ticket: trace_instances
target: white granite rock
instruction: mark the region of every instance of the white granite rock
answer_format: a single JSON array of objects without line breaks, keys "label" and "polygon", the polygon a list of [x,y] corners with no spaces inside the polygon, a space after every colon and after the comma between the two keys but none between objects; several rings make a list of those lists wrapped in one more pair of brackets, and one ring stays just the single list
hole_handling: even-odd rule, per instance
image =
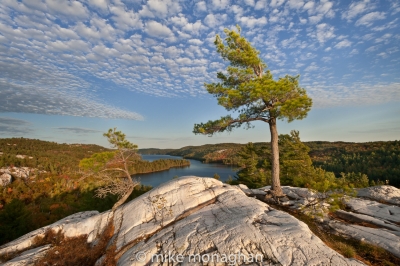
[{"label": "white granite rock", "polygon": [[181,177],[165,183],[143,195],[131,202],[116,210],[114,217],[114,225],[118,234],[116,242],[117,251],[141,238],[145,237],[154,233],[163,227],[196,211],[206,205],[212,204],[217,196],[229,190],[234,190],[241,193],[240,189],[232,186],[226,185],[216,179],[197,177]]},{"label": "white granite rock", "polygon": [[19,252],[28,249],[32,246],[36,237],[44,237],[46,232],[50,230],[56,233],[61,231],[66,237],[75,237],[83,235],[89,235],[88,240],[89,243],[96,239],[97,236],[104,230],[108,220],[112,217],[109,211],[101,214],[97,211],[88,211],[86,212],[82,212],[71,215],[50,225],[40,228],[25,235],[0,247],[0,256],[9,253]]},{"label": "white granite rock", "polygon": [[385,228],[389,230],[394,234],[400,237],[400,227],[397,225],[386,220],[379,219],[368,215],[354,213],[341,210],[335,211],[335,215],[344,221],[348,223],[360,223],[360,224],[364,223],[373,225],[381,228]]},{"label": "white granite rock", "polygon": [[400,207],[396,206],[379,203],[379,202],[356,198],[350,198],[346,203],[347,206],[351,208],[352,211],[358,213],[367,215],[384,220],[396,223],[400,223]]},{"label": "white granite rock", "polygon": [[[34,174],[37,173],[44,173],[47,171],[42,171],[35,168],[25,167],[2,167],[4,168],[0,168],[0,174],[6,174],[10,175],[15,178],[23,178],[25,179],[34,177]],[[0,180],[0,184],[1,186],[1,182]]]},{"label": "white granite rock", "polygon": [[12,182],[12,177],[11,175],[7,173],[4,173],[0,175],[0,186],[6,186]]},{"label": "white granite rock", "polygon": [[399,231],[393,231],[382,228],[376,228],[366,227],[358,225],[352,224],[347,224],[339,221],[335,221],[331,220],[328,224],[337,234],[357,239],[357,240],[364,241],[377,246],[381,247],[386,250],[390,252],[396,256],[400,258],[400,238],[398,234],[395,233]]},{"label": "white granite rock", "polygon": [[[93,242],[103,231],[108,221],[112,217],[115,230],[109,244],[115,244],[118,265],[143,265],[149,262],[152,255],[179,255],[186,256],[182,265],[189,265],[189,255],[200,255],[204,263],[195,263],[195,265],[221,265],[214,260],[225,261],[222,265],[241,265],[244,260],[251,261],[263,259],[261,265],[277,264],[286,265],[364,265],[355,259],[347,259],[328,247],[310,231],[307,225],[287,213],[273,209],[265,203],[246,196],[239,187],[224,184],[212,178],[191,177],[174,179],[119,207],[111,217],[111,213],[83,212],[65,218],[53,224],[32,232],[0,247],[0,255],[11,252],[29,249],[35,237],[44,235],[47,230],[61,231],[67,237],[88,235],[88,242]],[[38,251],[33,249],[24,253],[26,259],[32,258]],[[215,261],[205,263],[207,256]],[[168,261],[172,265],[178,265],[172,261]],[[237,261],[233,264],[232,259]]]},{"label": "white granite rock", "polygon": [[47,252],[50,249],[51,245],[46,245],[44,246],[43,246],[28,250],[22,253],[17,257],[3,264],[0,265],[4,266],[29,266],[34,265],[36,261],[43,257]]},{"label": "white granite rock", "polygon": [[369,187],[361,189],[358,190],[357,196],[359,197],[363,197],[368,198],[372,200],[378,201],[382,201],[390,204],[394,204],[400,206],[400,189],[397,188],[392,186],[384,185],[383,186],[379,186]]},{"label": "white granite rock", "polygon": [[[198,261],[202,258],[210,261],[204,265],[223,265],[230,263],[222,263],[224,259],[229,258],[236,261],[233,265],[243,264],[244,259],[248,262],[257,258],[265,265],[269,263],[281,265],[364,265],[357,260],[345,258],[328,247],[310,231],[307,225],[288,214],[274,209],[262,202],[248,197],[241,191],[230,186],[225,187],[220,182],[213,179],[198,180],[195,176],[167,183],[158,188],[167,201],[178,213],[172,215],[174,219],[166,218],[162,227],[154,227],[162,222],[151,215],[151,203],[143,197],[140,202],[126,204],[135,206],[139,204],[150,213],[150,217],[140,223],[136,220],[134,225],[124,217],[133,210],[126,205],[123,210],[122,224],[117,242],[118,258],[118,265],[165,265],[169,264],[178,265],[177,259],[182,259],[182,265],[192,265],[195,258],[198,266],[203,264]],[[185,201],[175,200],[182,197],[186,199],[191,198],[204,203],[202,208],[188,212]],[[144,217],[139,212],[138,217]],[[166,259],[161,264],[161,258]],[[182,188],[177,191],[176,186]],[[139,207],[134,210],[139,211]]]}]

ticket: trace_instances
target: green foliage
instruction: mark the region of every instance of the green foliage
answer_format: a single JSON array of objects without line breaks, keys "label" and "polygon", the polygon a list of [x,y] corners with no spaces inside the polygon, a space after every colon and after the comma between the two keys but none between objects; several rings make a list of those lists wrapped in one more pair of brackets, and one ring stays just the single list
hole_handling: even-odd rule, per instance
[{"label": "green foliage", "polygon": [[214,179],[219,180],[220,180],[220,177],[216,172],[213,177]]},{"label": "green foliage", "polygon": [[93,154],[90,158],[86,158],[82,159],[79,163],[79,167],[83,170],[86,171],[91,170],[95,172],[98,172],[106,168],[107,163],[111,161],[114,157],[115,159],[116,153],[114,152],[100,152],[102,153],[97,153]]},{"label": "green foliage", "polygon": [[305,118],[312,105],[312,100],[308,97],[305,90],[299,87],[299,76],[286,76],[275,81],[269,70],[265,71],[266,65],[259,56],[259,52],[243,37],[240,34],[240,27],[237,31],[226,29],[224,31],[227,36],[224,43],[219,35],[216,36],[215,44],[218,52],[224,60],[230,61],[230,66],[227,67],[226,73],[218,72],[216,77],[221,81],[217,83],[204,84],[208,92],[218,98],[218,104],[224,107],[229,111],[236,111],[240,114],[236,119],[229,115],[222,117],[218,120],[211,120],[206,123],[195,124],[193,132],[196,134],[203,134],[212,135],[217,132],[230,131],[245,124],[249,127],[251,122],[256,121],[260,121],[269,122],[276,119],[286,119],[290,122],[296,119],[300,119]]},{"label": "green foliage", "polygon": [[247,143],[237,154],[237,160],[238,164],[241,169],[237,173],[236,180],[229,183],[236,184],[241,183],[246,185],[250,188],[258,188],[267,185],[271,184],[271,175],[270,171],[271,166],[270,161],[270,153],[266,147],[257,148],[251,143]]},{"label": "green foliage", "polygon": [[35,228],[32,225],[32,218],[30,213],[22,201],[17,199],[13,199],[10,203],[6,205],[4,209],[0,213],[0,244],[13,240],[18,237],[24,234],[29,232]]},{"label": "green foliage", "polygon": [[288,135],[280,135],[279,138],[281,168],[281,181],[283,185],[289,185],[293,186],[304,187],[307,182],[307,178],[314,173],[314,169],[312,163],[309,153],[310,149],[305,144],[301,142],[299,132],[294,130]]},{"label": "green foliage", "polygon": [[385,184],[387,179],[390,185],[400,187],[400,141],[389,141],[387,142],[350,143],[341,142],[331,143],[321,142],[317,143],[313,142],[309,144],[312,150],[311,154],[315,165],[332,172],[338,177],[343,173],[358,173],[358,172],[366,174],[375,184]]},{"label": "green foliage", "polygon": [[[23,166],[35,168],[49,172],[55,175],[66,174],[78,171],[78,162],[84,158],[89,157],[92,153],[96,153],[108,150],[108,149],[97,145],[79,144],[60,144],[53,142],[22,138],[9,138],[5,139],[0,139],[0,151],[4,153],[0,157],[0,167],[15,166],[19,167]],[[17,158],[16,155],[27,155],[24,159]]]},{"label": "green foliage", "polygon": [[138,146],[135,144],[131,143],[127,140],[126,139],[126,135],[124,134],[120,131],[116,131],[116,128],[112,129],[109,129],[108,132],[103,134],[107,139],[110,144],[111,144],[113,148],[123,151],[133,151],[137,152]]}]

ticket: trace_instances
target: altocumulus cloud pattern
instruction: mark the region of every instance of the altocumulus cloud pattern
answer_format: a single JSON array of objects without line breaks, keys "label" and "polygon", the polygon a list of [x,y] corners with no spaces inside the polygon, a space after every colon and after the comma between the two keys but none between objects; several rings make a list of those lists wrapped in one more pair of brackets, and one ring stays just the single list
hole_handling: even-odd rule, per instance
[{"label": "altocumulus cloud pattern", "polygon": [[357,104],[376,104],[400,100],[400,81],[398,75],[400,67],[400,31],[399,22],[400,5],[397,0],[380,1],[276,0],[219,0],[201,1],[151,0],[147,1],[95,0],[74,1],[66,0],[2,0],[0,4],[0,112],[16,112],[130,119],[142,119],[141,115],[131,110],[123,110],[107,100],[107,95],[121,91],[127,91],[159,97],[207,97],[202,83],[214,80],[216,71],[225,69],[225,64],[215,53],[213,42],[216,34],[237,24],[241,25],[245,35],[259,50],[276,77],[288,74],[302,74],[301,82],[314,100],[316,106],[335,106]]}]

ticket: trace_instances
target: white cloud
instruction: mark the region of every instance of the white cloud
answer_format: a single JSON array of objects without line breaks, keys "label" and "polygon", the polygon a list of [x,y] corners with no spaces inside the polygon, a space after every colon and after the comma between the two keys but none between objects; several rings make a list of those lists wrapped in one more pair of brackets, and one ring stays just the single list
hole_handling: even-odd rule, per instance
[{"label": "white cloud", "polygon": [[316,24],[320,22],[322,20],[323,16],[322,14],[317,14],[319,15],[311,16],[310,15],[309,20],[311,24]]},{"label": "white cloud", "polygon": [[108,1],[106,0],[89,0],[89,5],[94,6],[103,10],[107,10],[108,8]]},{"label": "white cloud", "polygon": [[241,25],[246,26],[244,27],[252,28],[256,26],[262,26],[267,24],[267,18],[265,17],[256,18],[251,16],[252,17],[241,17],[239,20]]},{"label": "white cloud", "polygon": [[357,49],[353,49],[350,53],[350,55],[354,55],[359,54],[359,51]]},{"label": "white cloud", "polygon": [[355,2],[351,3],[347,11],[346,11],[342,14],[342,18],[346,19],[346,20],[350,21],[354,18],[361,14],[366,12],[369,11],[375,7],[367,0],[363,0],[365,1]]},{"label": "white cloud", "polygon": [[111,6],[110,9],[111,13],[113,13],[112,19],[116,22],[116,25],[120,28],[125,30],[130,29],[138,29],[143,27],[142,21],[141,20],[139,14],[134,12],[131,10],[127,11],[123,6]]},{"label": "white cloud", "polygon": [[366,83],[358,82],[350,85],[338,84],[333,84],[321,86],[310,86],[307,90],[311,98],[313,98],[314,106],[319,107],[351,106],[356,106],[365,105],[363,106],[400,101],[400,83],[396,82],[388,83]]},{"label": "white cloud", "polygon": [[71,17],[79,17],[83,18],[88,16],[88,11],[85,6],[83,6],[81,2],[76,1],[62,0],[47,0],[44,2],[48,5],[47,6],[49,9],[61,14]]},{"label": "white cloud", "polygon": [[127,111],[101,102],[88,95],[83,95],[73,91],[65,92],[52,88],[38,87],[33,85],[23,86],[13,83],[0,81],[1,90],[0,91],[0,112],[32,113],[54,115],[84,116],[88,117],[117,118],[137,120],[143,120],[142,116],[134,112]]},{"label": "white cloud", "polygon": [[308,11],[309,14],[313,12],[315,4],[313,1],[308,1],[303,7],[303,9]]},{"label": "white cloud", "polygon": [[356,21],[355,25],[358,26],[362,25],[365,26],[371,26],[375,20],[385,19],[386,17],[384,12],[371,12],[367,14],[366,14]]},{"label": "white cloud", "polygon": [[341,48],[350,47],[352,43],[353,42],[351,42],[347,40],[343,40],[339,42],[333,47],[340,49]]},{"label": "white cloud", "polygon": [[197,2],[195,5],[195,7],[196,11],[201,12],[207,12],[207,8],[206,3],[205,1],[199,1],[201,2]]},{"label": "white cloud", "polygon": [[182,29],[183,30],[187,32],[190,32],[194,34],[199,34],[200,30],[201,30],[205,28],[205,26],[203,26],[200,20],[199,20],[194,23],[189,23],[185,25]]},{"label": "white cloud", "polygon": [[253,0],[244,0],[244,2],[246,5],[254,7],[255,5],[255,1]]},{"label": "white cloud", "polygon": [[188,42],[191,44],[198,45],[202,45],[203,43],[204,42],[198,39],[190,39]]},{"label": "white cloud", "polygon": [[270,5],[272,7],[278,7],[282,5],[285,1],[286,0],[271,0]]},{"label": "white cloud", "polygon": [[305,3],[303,1],[299,0],[289,0],[287,3],[287,5],[291,8],[295,9],[299,9],[303,7]]},{"label": "white cloud", "polygon": [[147,5],[152,12],[152,13],[158,15],[156,16],[161,17],[163,18],[167,16],[170,16],[174,14],[179,13],[182,9],[178,1],[168,0],[148,0]]},{"label": "white cloud", "polygon": [[259,0],[255,5],[254,9],[257,10],[261,10],[266,9],[268,5],[266,0]]},{"label": "white cloud", "polygon": [[185,26],[188,22],[188,19],[186,17],[182,16],[176,17],[178,16],[175,16],[170,18],[170,21],[176,25],[180,26],[181,27]]},{"label": "white cloud", "polygon": [[313,62],[303,71],[308,72],[317,71],[321,68],[317,66],[315,62]]},{"label": "white cloud", "polygon": [[145,30],[144,31],[149,35],[153,37],[162,38],[169,37],[173,37],[174,35],[172,31],[166,26],[158,22],[154,21],[148,21],[145,26]]},{"label": "white cloud", "polygon": [[227,19],[227,14],[208,14],[204,19],[204,24],[205,24],[210,27],[215,27],[224,23]]},{"label": "white cloud", "polygon": [[316,26],[316,31],[313,31],[307,35],[317,39],[320,44],[324,44],[327,41],[335,37],[334,30],[335,32],[335,28],[332,26],[325,23],[321,23]]},{"label": "white cloud", "polygon": [[211,4],[212,8],[216,10],[225,9],[230,5],[230,0],[211,0]]}]

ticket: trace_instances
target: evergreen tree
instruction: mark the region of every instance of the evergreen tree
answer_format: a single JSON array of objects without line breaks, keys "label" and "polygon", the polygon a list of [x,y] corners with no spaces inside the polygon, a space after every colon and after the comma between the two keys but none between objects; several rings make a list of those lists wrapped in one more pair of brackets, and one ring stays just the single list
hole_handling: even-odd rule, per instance
[{"label": "evergreen tree", "polygon": [[272,191],[277,196],[282,195],[279,176],[280,171],[279,164],[279,156],[277,122],[278,119],[286,119],[290,122],[296,119],[302,119],[306,116],[312,105],[312,100],[307,96],[306,91],[299,86],[299,76],[291,76],[287,75],[274,81],[272,74],[269,70],[265,70],[267,66],[260,57],[258,52],[245,38],[240,35],[241,29],[237,25],[237,31],[226,29],[224,31],[227,36],[225,39],[226,45],[218,34],[216,37],[215,44],[218,52],[224,60],[230,61],[230,66],[227,67],[226,73],[218,72],[216,77],[221,81],[218,83],[205,84],[208,92],[218,98],[218,103],[224,107],[229,111],[236,111],[240,115],[235,119],[230,114],[217,120],[205,123],[195,124],[193,132],[197,134],[213,135],[214,133],[226,131],[231,131],[235,128],[241,127],[244,123],[249,129],[251,122],[262,121],[269,124],[271,139],[271,152],[272,150],[271,163]]},{"label": "evergreen tree", "polygon": [[139,182],[133,181],[131,172],[129,170],[131,164],[140,157],[137,153],[137,145],[131,143],[125,139],[125,135],[120,131],[116,131],[116,127],[103,134],[111,145],[117,151],[113,152],[106,152],[94,154],[92,157],[84,159],[80,162],[80,167],[86,170],[92,170],[91,174],[95,174],[100,176],[106,184],[105,186],[97,189],[96,197],[104,198],[109,194],[118,195],[119,199],[112,208],[113,211],[127,200],[135,187],[139,185]]}]

